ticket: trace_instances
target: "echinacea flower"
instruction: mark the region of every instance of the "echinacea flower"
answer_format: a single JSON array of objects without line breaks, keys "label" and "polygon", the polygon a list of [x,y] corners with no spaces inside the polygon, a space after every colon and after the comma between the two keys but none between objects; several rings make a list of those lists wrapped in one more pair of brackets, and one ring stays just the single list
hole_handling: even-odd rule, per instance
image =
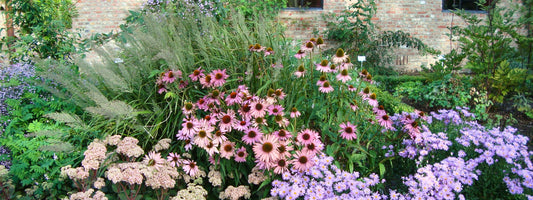
[{"label": "echinacea flower", "polygon": [[199,171],[199,169],[195,161],[189,160],[185,160],[183,163],[182,168],[189,176],[194,177],[195,177],[196,173],[200,172]]},{"label": "echinacea flower", "polygon": [[341,129],[340,131],[339,129],[340,137],[341,137],[348,140],[353,140],[357,138],[357,131],[356,126],[350,123],[351,122],[345,122],[347,123],[342,123],[339,125]]},{"label": "echinacea flower", "polygon": [[230,132],[237,122],[235,116],[235,114],[233,110],[229,110],[225,113],[221,113],[219,116],[219,127],[220,131],[225,132]]},{"label": "echinacea flower", "polygon": [[224,85],[226,81],[226,79],[230,76],[226,74],[226,69],[221,70],[219,69],[215,69],[217,70],[213,70],[209,75],[213,78],[210,81],[210,85],[211,85],[215,87],[220,87]]},{"label": "echinacea flower", "polygon": [[248,120],[252,117],[251,114],[252,107],[251,107],[250,103],[245,103],[239,108],[238,112],[242,118]]},{"label": "echinacea flower", "polygon": [[181,160],[181,156],[179,154],[171,152],[167,157],[167,161],[168,161],[170,166],[174,167],[178,167],[180,166],[182,161]]},{"label": "echinacea flower", "polygon": [[324,41],[322,37],[318,37],[316,41],[316,44],[317,48],[320,48],[325,45]]},{"label": "echinacea flower", "polygon": [[284,108],[280,105],[270,105],[268,108],[269,115],[278,115],[283,114],[283,112]]},{"label": "echinacea flower", "polygon": [[291,138],[292,136],[290,132],[284,129],[281,129],[272,133],[273,134],[277,136],[279,140],[283,141]]},{"label": "echinacea flower", "polygon": [[230,159],[234,154],[235,148],[235,144],[234,142],[226,141],[223,143],[222,143],[220,151],[220,156],[223,158]]},{"label": "echinacea flower", "polygon": [[287,172],[289,171],[288,167],[289,165],[289,161],[285,158],[283,157],[275,161],[274,173],[279,174],[283,174],[281,173]]},{"label": "echinacea flower", "polygon": [[296,118],[300,116],[302,114],[297,110],[298,109],[294,107],[291,109],[290,116],[292,118]]},{"label": "echinacea flower", "polygon": [[302,63],[297,69],[297,71],[293,74],[295,75],[299,78],[304,76],[306,71],[304,66]]},{"label": "echinacea flower", "polygon": [[352,85],[348,85],[348,90],[352,92],[357,90],[357,88],[356,88]]},{"label": "echinacea flower", "polygon": [[329,69],[329,71],[327,72],[334,73],[338,71],[337,66],[336,64],[330,64]]},{"label": "echinacea flower", "polygon": [[320,138],[319,134],[315,131],[309,129],[305,129],[305,130],[300,131],[297,136],[297,142],[302,143],[300,144],[306,145],[311,143],[316,139]]},{"label": "echinacea flower", "polygon": [[326,83],[327,79],[325,75],[323,75],[319,77],[319,79],[316,84],[318,86],[322,86],[324,83],[325,81]]},{"label": "echinacea flower", "polygon": [[193,73],[189,75],[189,78],[193,81],[197,81],[201,79],[201,77],[205,76],[206,75],[202,73],[206,70],[201,69],[201,67],[193,71]]},{"label": "echinacea flower", "polygon": [[280,157],[284,158],[288,158],[291,157],[291,151],[295,150],[294,149],[291,143],[293,142],[290,140],[280,140],[279,143],[278,151],[280,155]]},{"label": "echinacea flower", "polygon": [[147,156],[146,154],[142,163],[149,167],[153,167],[157,169],[159,169],[165,162],[166,161],[162,158],[160,153],[156,153],[155,151],[154,151],[149,152]]},{"label": "echinacea flower", "polygon": [[182,108],[182,112],[184,115],[188,115],[192,114],[195,110],[195,105],[193,103],[189,102],[185,102],[183,107]]},{"label": "echinacea flower", "polygon": [[301,46],[301,50],[305,52],[310,52],[312,51],[314,47],[314,43],[310,41],[307,42],[303,45]]},{"label": "echinacea flower", "polygon": [[325,81],[321,87],[319,87],[319,91],[323,93],[328,93],[334,91],[334,88],[330,85],[329,81],[326,81],[326,83]]},{"label": "echinacea flower", "polygon": [[165,92],[169,92],[168,91],[165,85],[163,84],[159,84],[157,85],[158,87],[158,93],[161,94]]},{"label": "echinacea flower", "polygon": [[250,46],[249,50],[253,52],[261,52],[265,50],[266,48],[267,47],[263,47],[259,44],[257,43],[254,45],[250,45]]},{"label": "echinacea flower", "polygon": [[268,55],[274,54],[274,52],[272,48],[270,47],[266,48],[266,49],[264,53],[265,56],[270,56]]},{"label": "echinacea flower", "polygon": [[306,56],[306,53],[304,51],[300,50],[293,56],[296,57],[294,58],[301,59]]},{"label": "echinacea flower", "polygon": [[339,48],[336,52],[335,56],[333,56],[332,61],[337,64],[341,64],[345,62],[348,57],[345,53],[343,49],[341,48]]},{"label": "echinacea flower", "polygon": [[247,129],[251,124],[249,120],[242,119],[244,120],[241,120],[237,123],[235,125],[235,129],[239,131],[243,131]]},{"label": "echinacea flower", "polygon": [[227,95],[225,101],[226,105],[231,106],[235,104],[239,104],[242,103],[242,94],[240,93],[235,92],[231,92],[228,96]]},{"label": "echinacea flower", "polygon": [[211,140],[212,137],[212,133],[209,131],[203,128],[198,131],[198,132],[194,137],[194,143],[199,146],[201,147],[205,147]]},{"label": "echinacea flower", "polygon": [[246,162],[246,158],[248,154],[245,147],[242,147],[238,149],[235,155],[235,161],[238,162]]},{"label": "echinacea flower", "polygon": [[329,61],[327,60],[322,60],[320,63],[316,64],[316,70],[322,72],[330,72],[330,70]]},{"label": "echinacea flower", "polygon": [[280,155],[278,151],[279,144],[278,139],[275,135],[263,135],[259,142],[255,143],[253,147],[254,154],[257,159],[267,163],[272,162],[280,158]]},{"label": "echinacea flower", "polygon": [[365,99],[369,105],[374,106],[372,107],[377,107],[379,105],[377,99],[376,100],[376,95],[377,94],[373,93],[367,98],[365,98]]},{"label": "echinacea flower", "polygon": [[213,156],[214,154],[218,154],[219,152],[218,147],[218,143],[213,142],[215,141],[209,141],[207,145],[202,148],[205,150],[206,150],[209,156]]},{"label": "echinacea flower", "polygon": [[277,97],[279,99],[284,99],[286,95],[283,91],[283,90],[281,87],[280,89],[276,89],[274,92],[275,97]]},{"label": "echinacea flower", "polygon": [[309,144],[305,145],[302,151],[308,151],[309,153],[310,154],[315,155],[319,152],[320,152],[324,149],[324,145],[319,139],[315,139]]},{"label": "echinacea flower", "polygon": [[383,105],[379,105],[379,106],[373,108],[374,115],[375,114],[381,116],[381,115],[385,115],[386,113],[386,112]]},{"label": "echinacea flower", "polygon": [[258,128],[254,127],[250,127],[245,131],[245,135],[242,138],[243,142],[247,144],[251,145],[259,141],[263,134]]},{"label": "echinacea flower", "polygon": [[213,78],[210,74],[206,75],[200,78],[200,82],[202,86],[202,88],[209,88],[213,86],[212,83],[213,82],[212,79]]},{"label": "echinacea flower", "polygon": [[300,171],[304,171],[310,168],[314,165],[313,159],[314,155],[306,151],[297,151],[295,155],[295,158],[290,162],[293,164],[293,168],[296,170]]},{"label": "echinacea flower", "polygon": [[256,117],[264,117],[266,113],[266,109],[268,106],[265,101],[260,99],[261,100],[253,101],[251,104],[251,116]]},{"label": "echinacea flower", "polygon": [[348,81],[352,80],[352,79],[349,75],[348,71],[345,69],[343,70],[336,76],[337,80],[342,81],[340,82],[346,83]]},{"label": "echinacea flower", "polygon": [[391,119],[387,114],[382,114],[384,115],[376,115],[376,117],[378,121],[379,124],[387,130],[393,130],[394,128],[392,126],[393,123]]},{"label": "echinacea flower", "polygon": [[190,138],[194,136],[197,132],[198,130],[198,126],[195,118],[191,118],[191,119],[184,118],[183,121],[182,125],[182,129],[178,131],[177,137],[180,138],[184,138],[186,137]]},{"label": "echinacea flower", "polygon": [[279,114],[274,117],[274,121],[281,127],[285,127],[289,125],[289,123],[288,119],[287,119],[281,114]]}]

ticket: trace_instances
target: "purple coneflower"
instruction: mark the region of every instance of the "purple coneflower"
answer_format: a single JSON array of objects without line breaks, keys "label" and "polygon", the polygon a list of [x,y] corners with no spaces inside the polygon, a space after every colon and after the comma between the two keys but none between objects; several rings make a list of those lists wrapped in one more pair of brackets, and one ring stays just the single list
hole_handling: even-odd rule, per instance
[{"label": "purple coneflower", "polygon": [[278,115],[283,114],[283,112],[284,108],[280,105],[270,105],[268,108],[269,115]]},{"label": "purple coneflower", "polygon": [[167,161],[169,162],[170,166],[175,167],[179,167],[181,165],[182,159],[181,161],[181,156],[179,154],[171,152],[167,157]]},{"label": "purple coneflower", "polygon": [[341,129],[340,131],[339,129],[340,137],[341,137],[348,140],[353,140],[357,138],[357,127],[349,122],[345,122],[347,123],[342,123],[339,125]]},{"label": "purple coneflower", "polygon": [[238,149],[235,155],[235,161],[238,162],[246,162],[246,158],[248,154],[245,147],[242,147]]},{"label": "purple coneflower", "polygon": [[185,160],[183,163],[182,167],[185,172],[190,176],[194,177],[199,170],[198,166],[197,166],[195,161],[189,160]]},{"label": "purple coneflower", "polygon": [[278,138],[274,135],[263,135],[259,142],[255,143],[253,147],[253,150],[257,159],[268,163],[268,162],[272,162],[279,159],[280,155],[278,151],[279,144],[278,142]]},{"label": "purple coneflower", "polygon": [[276,135],[279,139],[280,140],[282,141],[290,139],[292,136],[290,132],[284,129],[280,129],[280,130],[273,132],[272,134]]},{"label": "purple coneflower", "polygon": [[220,155],[222,158],[230,159],[234,154],[235,148],[235,143],[228,141],[224,141],[226,142],[222,143],[220,151],[221,152]]},{"label": "purple coneflower", "polygon": [[202,72],[206,71],[200,68],[202,67],[197,68],[199,69],[194,70],[192,74],[189,75],[189,76],[192,81],[196,81],[200,80],[201,76],[202,77],[206,75]]},{"label": "purple coneflower", "polygon": [[352,79],[349,75],[348,71],[345,69],[343,70],[336,76],[337,80],[342,81],[340,82],[346,83],[348,81],[352,80]]},{"label": "purple coneflower", "polygon": [[292,118],[296,118],[300,116],[302,114],[297,110],[298,109],[294,107],[291,109],[290,116]]},{"label": "purple coneflower", "polygon": [[322,60],[320,63],[316,64],[316,70],[322,72],[330,72],[330,68],[329,61],[327,60]]},{"label": "purple coneflower", "polygon": [[259,141],[263,134],[258,128],[254,127],[251,127],[244,131],[245,133],[245,134],[242,138],[243,142],[244,142],[247,144],[251,145]]},{"label": "purple coneflower", "polygon": [[330,85],[329,81],[326,81],[326,83],[325,81],[321,87],[319,87],[319,91],[323,93],[328,93],[334,91],[334,88]]},{"label": "purple coneflower", "polygon": [[221,69],[217,69],[215,70],[214,70],[209,74],[212,78],[210,84],[211,85],[215,87],[220,87],[224,85],[226,81],[226,79],[230,76],[226,74],[226,69],[220,70]]},{"label": "purple coneflower", "polygon": [[319,134],[315,131],[309,129],[305,129],[305,130],[300,131],[297,136],[297,142],[302,143],[300,144],[306,145],[311,143],[316,139],[320,138]]},{"label": "purple coneflower", "polygon": [[293,164],[293,168],[296,170],[301,171],[305,171],[310,168],[314,165],[313,159],[314,155],[306,151],[297,151],[295,157],[291,162]]},{"label": "purple coneflower", "polygon": [[306,56],[306,53],[304,51],[300,50],[293,56],[296,57],[294,58],[301,59]]},{"label": "purple coneflower", "polygon": [[343,49],[341,48],[340,48],[335,52],[337,53],[333,56],[332,61],[337,64],[341,64],[345,62],[348,57],[345,53]]},{"label": "purple coneflower", "polygon": [[306,71],[304,66],[302,63],[297,69],[297,71],[293,74],[295,75],[299,78],[304,76]]}]

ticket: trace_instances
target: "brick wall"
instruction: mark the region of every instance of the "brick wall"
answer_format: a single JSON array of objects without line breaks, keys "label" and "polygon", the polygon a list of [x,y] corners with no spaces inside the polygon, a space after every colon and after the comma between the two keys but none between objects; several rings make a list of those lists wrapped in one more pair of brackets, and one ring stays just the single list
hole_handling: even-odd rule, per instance
[{"label": "brick wall", "polygon": [[75,3],[78,10],[79,16],[73,19],[73,29],[80,30],[83,36],[87,36],[96,33],[108,33],[111,31],[118,31],[120,24],[124,23],[124,20],[129,14],[128,10],[138,10],[146,0],[73,0]]}]

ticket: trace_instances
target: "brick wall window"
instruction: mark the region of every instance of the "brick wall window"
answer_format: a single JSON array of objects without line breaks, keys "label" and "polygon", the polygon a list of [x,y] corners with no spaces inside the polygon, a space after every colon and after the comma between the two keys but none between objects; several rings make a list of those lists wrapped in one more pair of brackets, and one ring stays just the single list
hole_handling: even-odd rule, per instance
[{"label": "brick wall window", "polygon": [[[482,9],[482,7],[478,5],[479,0],[443,0],[443,10],[453,10],[460,9],[476,11],[481,11]],[[485,4],[483,5],[487,6],[491,4],[492,0],[486,0]]]},{"label": "brick wall window", "polygon": [[290,8],[323,8],[323,0],[288,0],[287,7]]}]

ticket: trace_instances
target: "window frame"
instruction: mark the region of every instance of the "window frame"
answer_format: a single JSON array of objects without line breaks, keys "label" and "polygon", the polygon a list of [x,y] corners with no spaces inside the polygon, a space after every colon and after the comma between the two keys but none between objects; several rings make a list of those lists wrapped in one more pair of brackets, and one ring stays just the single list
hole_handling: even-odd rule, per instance
[{"label": "window frame", "polygon": [[287,7],[284,9],[289,10],[322,10],[324,7],[324,0],[297,0],[300,1],[313,1],[318,2],[319,6],[320,7],[305,7],[301,6],[297,7],[289,7],[289,4],[288,6],[290,0],[288,0],[287,3]]},{"label": "window frame", "polygon": [[[486,11],[481,9],[477,4],[478,1],[479,3],[479,0],[474,0],[474,5],[479,9],[475,10],[469,9],[465,9],[462,7],[461,6],[461,2],[464,0],[442,0],[442,11],[446,12],[450,12],[456,10],[460,10],[464,9],[464,11],[478,13],[486,13]],[[458,1],[459,3],[459,7],[457,8],[446,8],[447,2],[451,2],[449,1]],[[486,4],[489,5],[493,3],[493,0],[486,0]]]}]

